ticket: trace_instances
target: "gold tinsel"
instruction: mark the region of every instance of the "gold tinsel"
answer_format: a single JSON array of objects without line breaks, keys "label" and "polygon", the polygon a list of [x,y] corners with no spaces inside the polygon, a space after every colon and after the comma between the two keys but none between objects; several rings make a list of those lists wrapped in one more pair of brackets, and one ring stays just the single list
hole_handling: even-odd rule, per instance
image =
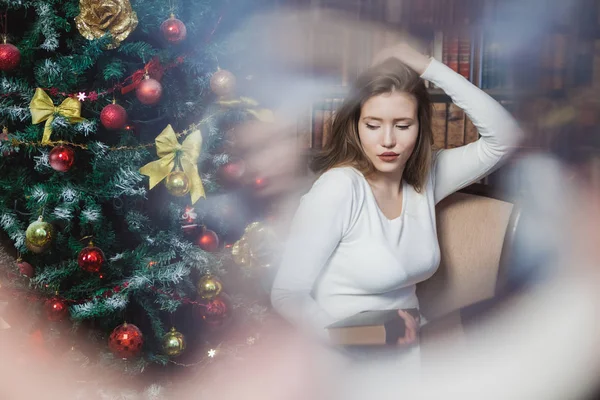
[{"label": "gold tinsel", "polygon": [[97,39],[110,32],[113,38],[113,43],[108,46],[109,49],[113,49],[119,46],[122,41],[126,39],[133,30],[137,27],[138,21],[136,13],[133,10],[129,0],[80,0],[80,14],[75,19],[77,27],[81,35],[89,40]]},{"label": "gold tinsel", "polygon": [[259,267],[266,268],[270,267],[274,256],[275,246],[275,234],[271,229],[260,222],[254,222],[246,227],[244,234],[241,239],[236,242],[232,248],[232,254],[234,262],[241,266],[251,268]]}]

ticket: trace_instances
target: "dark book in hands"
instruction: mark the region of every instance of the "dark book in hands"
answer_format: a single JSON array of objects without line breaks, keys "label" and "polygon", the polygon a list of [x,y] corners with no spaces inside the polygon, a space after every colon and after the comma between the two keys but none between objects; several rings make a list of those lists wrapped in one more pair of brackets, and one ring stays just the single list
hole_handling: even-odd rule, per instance
[{"label": "dark book in hands", "polygon": [[[354,315],[339,321],[326,327],[330,337],[331,342],[336,345],[349,346],[359,346],[396,345],[398,339],[404,337],[406,328],[404,319],[398,315],[398,310],[378,310],[376,311],[365,311]],[[419,322],[419,311],[415,308],[413,309],[405,309],[404,311],[412,315]]]}]

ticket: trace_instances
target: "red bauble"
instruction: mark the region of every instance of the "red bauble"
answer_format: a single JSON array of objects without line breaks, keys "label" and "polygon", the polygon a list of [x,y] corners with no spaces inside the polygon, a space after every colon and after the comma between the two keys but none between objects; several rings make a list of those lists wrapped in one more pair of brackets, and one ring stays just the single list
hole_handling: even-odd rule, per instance
[{"label": "red bauble", "polygon": [[14,69],[19,66],[21,55],[19,50],[15,45],[5,43],[0,45],[0,71],[9,71]]},{"label": "red bauble", "polygon": [[86,272],[95,273],[99,272],[105,260],[104,254],[100,248],[91,245],[81,250],[78,257],[78,263],[81,268]]},{"label": "red bauble", "polygon": [[202,321],[212,328],[220,327],[226,324],[230,320],[232,308],[230,298],[224,293],[221,294],[214,298],[214,299],[203,301],[198,305],[198,311]]},{"label": "red bauble", "polygon": [[35,270],[33,266],[27,262],[23,261],[19,261],[17,265],[18,268],[21,274],[28,277],[28,278],[32,278],[34,276]]},{"label": "red bauble", "polygon": [[143,79],[139,85],[136,90],[136,95],[139,101],[143,104],[148,105],[152,105],[158,103],[161,97],[162,93],[162,86],[159,81],[151,78]]},{"label": "red bauble", "polygon": [[108,345],[112,353],[116,356],[125,359],[136,357],[141,352],[144,341],[143,334],[136,325],[124,323],[113,330],[110,336]]},{"label": "red bauble", "polygon": [[100,115],[100,120],[103,126],[107,129],[114,130],[118,130],[124,128],[126,124],[127,120],[127,114],[125,109],[121,106],[113,103],[108,105],[104,107]]},{"label": "red bauble", "polygon": [[219,239],[217,235],[214,231],[208,229],[204,229],[199,236],[196,241],[197,245],[204,250],[209,252],[213,252],[217,250],[219,246]]},{"label": "red bauble", "polygon": [[239,183],[241,179],[245,172],[246,168],[245,164],[243,160],[234,160],[222,166],[220,170],[220,174],[225,181],[229,183]]},{"label": "red bauble", "polygon": [[75,158],[75,154],[73,149],[67,146],[60,145],[52,149],[49,156],[49,162],[51,167],[55,170],[61,172],[66,172],[73,166]]},{"label": "red bauble", "polygon": [[173,44],[177,44],[185,39],[187,34],[187,30],[185,24],[174,16],[172,13],[171,17],[162,23],[160,29],[165,39],[169,42]]},{"label": "red bauble", "polygon": [[48,320],[53,321],[60,321],[66,318],[68,314],[68,306],[65,300],[58,296],[54,296],[46,301],[44,305],[45,312]]}]

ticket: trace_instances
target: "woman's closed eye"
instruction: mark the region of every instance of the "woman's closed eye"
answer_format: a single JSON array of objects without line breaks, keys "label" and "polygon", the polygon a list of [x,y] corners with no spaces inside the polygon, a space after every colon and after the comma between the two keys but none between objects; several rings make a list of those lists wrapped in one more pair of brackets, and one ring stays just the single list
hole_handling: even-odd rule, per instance
[{"label": "woman's closed eye", "polygon": [[[375,125],[368,123],[366,123],[366,127],[371,130],[376,130],[380,128],[380,126],[379,125]],[[411,125],[395,125],[395,128],[398,129],[403,130],[407,130],[410,126]]]}]

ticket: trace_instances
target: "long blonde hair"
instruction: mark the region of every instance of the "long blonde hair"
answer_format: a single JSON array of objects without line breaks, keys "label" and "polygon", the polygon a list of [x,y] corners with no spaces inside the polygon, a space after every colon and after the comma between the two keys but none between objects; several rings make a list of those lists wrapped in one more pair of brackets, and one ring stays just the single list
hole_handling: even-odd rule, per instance
[{"label": "long blonde hair", "polygon": [[336,113],[332,128],[331,135],[321,152],[314,157],[311,163],[311,168],[315,173],[320,174],[332,168],[343,166],[352,166],[367,176],[377,171],[364,152],[359,138],[358,127],[362,107],[369,98],[377,95],[394,91],[406,92],[414,96],[417,100],[418,108],[419,133],[415,147],[404,169],[403,179],[418,192],[422,191],[431,165],[433,137],[431,126],[432,109],[428,92],[423,80],[410,68],[396,59],[389,59],[384,62],[370,68],[359,76],[352,86],[350,92]]}]

